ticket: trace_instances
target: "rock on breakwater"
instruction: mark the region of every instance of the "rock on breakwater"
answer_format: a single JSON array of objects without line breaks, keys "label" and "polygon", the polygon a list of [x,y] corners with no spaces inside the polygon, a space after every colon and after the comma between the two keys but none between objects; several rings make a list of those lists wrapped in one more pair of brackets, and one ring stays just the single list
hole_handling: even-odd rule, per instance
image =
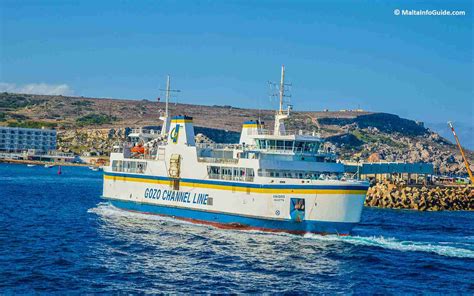
[{"label": "rock on breakwater", "polygon": [[472,186],[458,186],[448,187],[436,186],[432,187],[420,186],[409,186],[402,182],[396,184],[392,182],[385,181],[377,184],[369,189],[365,203],[366,206],[374,207],[400,209],[410,209],[422,211],[436,211],[449,210],[453,211],[462,210],[474,211],[474,190]]}]

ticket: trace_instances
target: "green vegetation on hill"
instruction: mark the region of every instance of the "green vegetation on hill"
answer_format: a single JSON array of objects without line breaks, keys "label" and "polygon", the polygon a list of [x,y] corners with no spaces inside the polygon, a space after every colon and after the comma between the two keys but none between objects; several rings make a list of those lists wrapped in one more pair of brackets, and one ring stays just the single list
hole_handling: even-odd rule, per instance
[{"label": "green vegetation on hill", "polygon": [[29,117],[21,114],[11,113],[7,113],[4,115],[9,117],[8,118],[18,121],[24,121],[29,120]]},{"label": "green vegetation on hill", "polygon": [[116,119],[115,117],[102,114],[98,114],[92,113],[94,114],[89,114],[85,116],[79,117],[81,118],[76,119],[76,123],[80,126],[97,125],[109,124],[115,121]]},{"label": "green vegetation on hill", "polygon": [[375,114],[362,115],[352,118],[323,118],[319,119],[319,123],[326,125],[337,125],[342,126],[356,123],[357,127],[362,129],[370,127],[376,128],[385,133],[391,133],[396,132],[408,136],[419,136],[427,134],[428,130],[421,125],[412,120],[404,119],[396,115],[384,113],[373,113]]},{"label": "green vegetation on hill", "polygon": [[347,149],[356,149],[361,147],[364,143],[361,139],[354,134],[348,133],[344,133],[346,134],[342,134],[328,137],[324,140],[334,143],[338,144],[342,146]]},{"label": "green vegetation on hill", "polygon": [[0,122],[4,122],[9,120],[22,121],[28,120],[28,117],[21,114],[12,113],[8,112],[0,112]]},{"label": "green vegetation on hill", "polygon": [[56,123],[37,121],[15,121],[13,122],[9,122],[8,125],[10,127],[32,128],[43,128],[41,127],[49,128],[53,128],[57,126],[57,124]]},{"label": "green vegetation on hill", "polygon": [[399,148],[404,146],[393,140],[389,137],[381,134],[380,133],[374,134],[370,134],[360,130],[353,130],[351,134],[353,135],[359,140],[361,144],[366,143],[380,143],[389,145],[393,147],[397,147]]},{"label": "green vegetation on hill", "polygon": [[76,101],[75,101],[71,103],[74,106],[85,106],[85,107],[93,105],[93,102],[84,100],[82,101],[78,101],[80,100]]},{"label": "green vegetation on hill", "polygon": [[13,110],[26,107],[27,106],[40,103],[44,100],[28,98],[20,95],[9,94],[7,93],[3,93],[1,94],[0,95],[0,108],[11,109]]},{"label": "green vegetation on hill", "polygon": [[240,138],[240,133],[231,131],[228,131],[216,129],[197,126],[194,127],[195,134],[201,133],[205,135],[217,143],[238,143]]}]

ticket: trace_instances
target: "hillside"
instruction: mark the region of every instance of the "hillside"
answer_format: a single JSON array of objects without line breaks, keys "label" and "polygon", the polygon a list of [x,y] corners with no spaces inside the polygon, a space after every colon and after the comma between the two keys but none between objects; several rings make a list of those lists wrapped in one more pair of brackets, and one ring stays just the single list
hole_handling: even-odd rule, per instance
[{"label": "hillside", "polygon": [[[59,148],[64,151],[73,151],[77,153],[92,152],[99,154],[106,154],[114,141],[123,139],[128,129],[134,127],[160,125],[159,114],[164,108],[164,103],[141,100],[32,95],[1,93],[0,98],[0,125],[31,127],[52,127],[58,130]],[[455,146],[437,134],[426,128],[420,123],[391,114],[354,111],[295,111],[291,119],[287,124],[287,129],[296,130],[315,131],[327,140],[328,144],[338,151],[342,158],[353,161],[370,159],[374,161],[421,161],[432,162],[442,172],[464,173],[461,156]],[[200,129],[195,132],[203,133],[218,142],[237,141],[242,122],[260,117],[270,129],[273,125],[274,111],[236,108],[231,106],[211,106],[184,104],[170,104],[170,114],[184,114],[194,117],[194,125]],[[467,151],[468,157],[472,160],[474,155],[471,151]]]}]

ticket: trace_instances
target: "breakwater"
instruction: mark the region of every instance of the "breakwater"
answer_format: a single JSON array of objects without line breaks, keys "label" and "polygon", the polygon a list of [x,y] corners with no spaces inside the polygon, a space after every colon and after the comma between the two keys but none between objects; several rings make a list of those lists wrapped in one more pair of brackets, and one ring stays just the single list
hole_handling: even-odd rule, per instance
[{"label": "breakwater", "polygon": [[365,206],[374,207],[400,209],[410,209],[422,211],[441,211],[445,210],[454,211],[465,210],[474,211],[474,187],[465,185],[463,186],[411,186],[404,183],[396,183],[385,181],[375,185],[368,190],[367,197],[365,202]]}]

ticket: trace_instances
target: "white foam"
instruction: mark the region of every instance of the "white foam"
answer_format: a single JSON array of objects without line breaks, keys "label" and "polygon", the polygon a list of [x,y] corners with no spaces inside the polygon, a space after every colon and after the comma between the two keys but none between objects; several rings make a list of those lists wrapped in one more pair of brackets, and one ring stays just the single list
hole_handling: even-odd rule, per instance
[{"label": "white foam", "polygon": [[87,211],[89,213],[93,213],[102,217],[112,217],[114,218],[119,217],[130,218],[140,220],[153,220],[157,221],[178,223],[187,224],[193,224],[193,223],[164,216],[149,214],[145,213],[135,212],[124,210],[115,207],[108,202],[100,202],[96,207],[92,208]]},{"label": "white foam", "polygon": [[403,251],[412,251],[434,253],[444,256],[462,258],[474,258],[474,251],[467,249],[444,245],[438,245],[425,242],[405,241],[401,241],[394,238],[386,238],[382,236],[378,237],[374,236],[370,237],[352,236],[347,236],[325,235],[325,236],[313,234],[305,234],[305,238],[315,239],[325,241],[339,241],[355,245],[379,247],[392,250]]},{"label": "white foam", "polygon": [[[427,242],[401,241],[394,238],[386,238],[382,236],[378,237],[374,236],[367,237],[359,236],[347,236],[327,235],[305,234],[304,238],[322,241],[334,241],[348,243],[355,245],[377,247],[405,252],[406,251],[412,251],[433,253],[444,256],[462,258],[474,258],[474,251],[468,249],[455,247],[444,244],[432,244]],[[113,206],[107,202],[101,202],[95,207],[88,210],[89,213],[93,213],[103,217],[121,217],[135,219],[152,220],[166,222],[195,225],[190,222],[174,219],[170,217],[166,217],[122,210]],[[300,236],[284,233],[270,233],[257,230],[245,231],[256,234],[265,234],[296,237]]]}]

